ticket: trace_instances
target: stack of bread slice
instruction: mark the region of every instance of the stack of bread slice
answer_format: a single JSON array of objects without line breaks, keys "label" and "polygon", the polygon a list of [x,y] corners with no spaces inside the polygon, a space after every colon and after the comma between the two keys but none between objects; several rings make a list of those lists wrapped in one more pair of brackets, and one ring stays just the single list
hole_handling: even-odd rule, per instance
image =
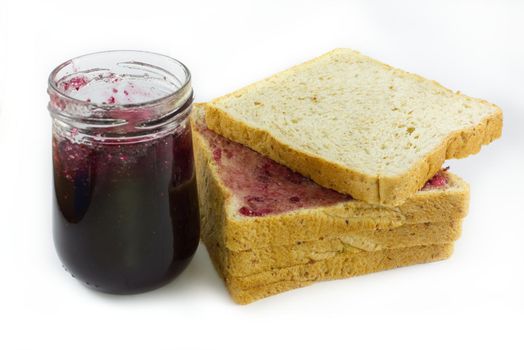
[{"label": "stack of bread slice", "polygon": [[466,182],[442,167],[444,160],[453,157],[464,157],[478,151],[481,146],[500,136],[503,116],[497,106],[447,90],[433,82],[388,66],[348,49],[337,50],[203,105],[196,105],[191,117],[202,223],[201,237],[215,266],[235,301],[243,304],[318,281],[348,277],[403,266],[445,259],[451,255],[454,241],[460,237],[462,220],[467,213],[470,189]]}]

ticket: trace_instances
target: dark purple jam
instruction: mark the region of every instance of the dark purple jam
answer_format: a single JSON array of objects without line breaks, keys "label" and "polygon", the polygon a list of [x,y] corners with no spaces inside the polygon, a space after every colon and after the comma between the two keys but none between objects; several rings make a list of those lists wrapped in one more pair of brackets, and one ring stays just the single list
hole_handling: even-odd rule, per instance
[{"label": "dark purple jam", "polygon": [[157,288],[177,276],[191,260],[199,241],[199,217],[190,128],[186,127],[180,132],[144,142],[111,144],[101,142],[89,144],[76,143],[54,134],[53,141],[54,183],[54,239],[57,251],[66,269],[75,277],[89,286],[104,292],[120,294],[137,293]]}]

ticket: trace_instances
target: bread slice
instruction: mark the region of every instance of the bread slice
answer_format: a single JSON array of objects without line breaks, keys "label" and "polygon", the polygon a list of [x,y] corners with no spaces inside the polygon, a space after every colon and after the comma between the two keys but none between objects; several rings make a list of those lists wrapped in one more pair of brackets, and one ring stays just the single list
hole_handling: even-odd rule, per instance
[{"label": "bread slice", "polygon": [[[429,222],[458,221],[467,214],[469,199],[469,188],[466,182],[449,172],[443,172],[438,179],[447,182],[439,187],[432,186],[432,181],[399,207],[388,207],[365,203],[322,187],[240,144],[228,140],[207,129],[203,121],[205,111],[196,104],[191,117],[197,174],[203,239],[214,234],[229,250],[238,251],[342,237],[347,237],[350,232],[395,228],[403,225]],[[254,205],[245,199],[258,198]],[[248,210],[241,210],[248,205]]]},{"label": "bread slice", "polygon": [[247,304],[262,298],[266,297],[292,289],[306,286],[318,281],[346,278],[369,273],[405,266],[430,262],[446,259],[452,254],[453,244],[421,246],[369,252],[364,251],[340,253],[333,257],[307,264],[293,266],[274,270],[239,278],[230,276],[222,268],[214,250],[208,250],[217,271],[222,276],[229,291],[234,301],[240,304]]},{"label": "bread slice", "polygon": [[451,221],[450,222],[432,223],[405,225],[394,229],[357,232],[350,233],[346,236],[332,239],[324,239],[317,241],[300,242],[290,245],[270,246],[262,248],[242,251],[232,251],[224,247],[224,243],[217,239],[217,235],[206,235],[201,238],[208,249],[215,250],[215,258],[220,260],[220,265],[225,273],[233,277],[242,277],[275,269],[298,265],[302,265],[331,258],[342,253],[366,251],[378,251],[388,249],[396,249],[424,245],[431,245],[452,243],[460,237],[461,231],[461,221]]},{"label": "bread slice", "polygon": [[210,129],[234,141],[241,143],[298,172],[324,186],[366,202],[398,206],[409,198],[440,169],[445,159],[466,157],[479,151],[481,146],[499,137],[502,129],[502,112],[498,107],[483,100],[473,98],[449,90],[435,82],[389,66],[349,49],[336,49],[324,55],[214,100],[207,105],[206,123]]}]

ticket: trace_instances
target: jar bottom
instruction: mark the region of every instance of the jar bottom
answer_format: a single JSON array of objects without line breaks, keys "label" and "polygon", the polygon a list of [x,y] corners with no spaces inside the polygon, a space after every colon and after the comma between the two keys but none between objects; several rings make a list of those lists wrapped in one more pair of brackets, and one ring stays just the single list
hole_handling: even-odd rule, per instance
[{"label": "jar bottom", "polygon": [[162,279],[146,285],[137,286],[134,288],[129,288],[129,286],[119,287],[108,287],[99,285],[80,279],[76,276],[68,271],[68,269],[63,264],[64,269],[71,274],[72,277],[84,286],[91,290],[106,294],[117,295],[133,295],[145,293],[161,288],[169,284],[174,280],[182,273],[192,260],[195,254],[194,254],[189,257],[178,262],[177,263],[177,268],[172,271],[170,275],[166,276]]},{"label": "jar bottom", "polygon": [[170,189],[168,196],[154,195],[158,192],[151,189],[151,181],[144,181],[144,184],[137,187],[136,183],[117,186],[112,192],[106,188],[91,195],[90,206],[76,205],[75,209],[81,208],[85,215],[77,215],[79,211],[75,210],[73,215],[64,215],[71,206],[60,206],[55,196],[53,228],[55,248],[65,268],[77,279],[89,287],[102,292],[116,294],[135,294],[155,289],[167,283],[180,274],[189,263],[198,246],[199,240],[199,218],[195,176],[190,181]]}]

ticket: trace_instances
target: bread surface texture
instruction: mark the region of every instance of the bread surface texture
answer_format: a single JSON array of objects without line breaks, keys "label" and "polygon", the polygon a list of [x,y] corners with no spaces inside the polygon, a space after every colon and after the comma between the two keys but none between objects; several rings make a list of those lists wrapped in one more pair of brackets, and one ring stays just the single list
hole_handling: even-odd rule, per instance
[{"label": "bread surface texture", "polygon": [[298,172],[321,185],[369,203],[397,206],[404,202],[423,186],[441,167],[445,159],[466,157],[479,151],[481,146],[499,137],[502,129],[502,112],[497,106],[447,89],[435,82],[389,66],[349,49],[335,49],[329,53],[260,81],[206,104],[206,123],[210,129],[234,141],[241,143]]}]

